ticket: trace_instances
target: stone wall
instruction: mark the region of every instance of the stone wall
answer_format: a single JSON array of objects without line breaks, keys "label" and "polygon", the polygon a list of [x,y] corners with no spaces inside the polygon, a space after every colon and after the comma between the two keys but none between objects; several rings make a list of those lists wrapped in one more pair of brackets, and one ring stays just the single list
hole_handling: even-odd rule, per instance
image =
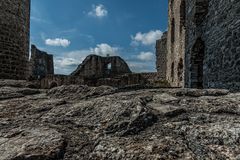
[{"label": "stone wall", "polygon": [[161,39],[157,40],[156,45],[156,65],[157,71],[161,79],[166,79],[166,75],[167,63],[167,32],[165,32],[162,37]]},{"label": "stone wall", "polygon": [[93,79],[98,78],[104,78],[111,77],[128,73],[132,73],[131,72],[126,62],[121,58],[117,56],[109,57],[103,57],[95,55],[89,55],[83,62],[83,63],[79,65],[77,69],[70,75],[75,76],[81,76],[85,78]]},{"label": "stone wall", "polygon": [[186,70],[185,85],[186,87],[201,88],[231,88],[240,89],[240,1],[238,0],[191,0],[187,0],[186,10],[187,16],[187,29],[186,36],[187,34],[186,45]]},{"label": "stone wall", "polygon": [[63,75],[48,75],[46,76],[39,81],[40,83],[40,88],[47,89],[63,85],[70,85],[74,84],[83,85],[84,83],[84,82],[83,78],[79,77]]},{"label": "stone wall", "polygon": [[54,70],[53,55],[51,55],[46,52],[42,51],[38,49],[37,49],[35,45],[33,45],[31,46],[31,50],[30,69],[31,77],[35,79],[40,79],[46,77],[44,76],[51,74],[49,75],[54,74]]},{"label": "stone wall", "polygon": [[[102,57],[94,55],[89,55],[78,68],[77,70],[70,75],[57,75],[49,74],[35,81],[39,83],[40,88],[47,89],[63,85],[70,85],[75,84],[80,85],[97,86],[106,85],[115,87],[119,88],[123,88],[127,86],[133,86],[135,85],[146,86],[152,82],[158,80],[158,76],[159,74],[155,72],[151,73],[131,73],[131,72],[127,64],[121,58],[116,56],[114,57]],[[42,54],[39,50],[37,50],[35,46],[32,46],[32,50],[33,54],[40,52]],[[111,64],[111,68],[107,68],[108,64]]]},{"label": "stone wall", "polygon": [[75,84],[80,85],[97,86],[106,85],[120,88],[122,87],[134,85],[145,85],[149,83],[147,79],[139,73],[131,73],[129,74],[125,74],[110,78],[91,78],[93,79],[86,78],[79,76],[56,75],[48,75],[40,80],[41,81],[37,81],[40,83],[40,88],[47,89],[63,85],[70,85]]},{"label": "stone wall", "polygon": [[185,38],[185,22],[186,18],[185,13],[185,0],[169,0],[169,8],[168,19],[169,17],[168,25],[167,46],[167,53],[168,51],[167,58],[167,79],[171,85],[171,86],[176,87],[182,87],[183,85],[184,75],[183,70],[184,72],[184,68]]},{"label": "stone wall", "polygon": [[0,79],[25,79],[27,72],[28,68],[29,46],[29,39],[30,17],[30,0],[1,0],[0,3]]}]

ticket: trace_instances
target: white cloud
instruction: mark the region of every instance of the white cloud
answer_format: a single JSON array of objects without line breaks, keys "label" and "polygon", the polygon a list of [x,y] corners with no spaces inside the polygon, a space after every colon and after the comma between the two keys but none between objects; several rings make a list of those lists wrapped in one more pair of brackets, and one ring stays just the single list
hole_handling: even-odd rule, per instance
[{"label": "white cloud", "polygon": [[60,38],[55,38],[57,39],[47,39],[45,40],[45,44],[51,46],[57,46],[68,47],[69,46],[71,42],[69,40]]},{"label": "white cloud", "polygon": [[90,54],[90,50],[77,50],[75,51],[67,52],[62,54],[62,56],[59,56],[54,58],[54,62],[55,72],[58,74],[69,74],[73,72],[77,67],[80,63],[81,64],[84,59]]},{"label": "white cloud", "polygon": [[94,5],[92,6],[92,10],[89,12],[88,13],[89,16],[98,17],[98,18],[102,18],[108,15],[108,12],[104,5],[100,4],[96,6]]},{"label": "white cloud", "polygon": [[75,66],[79,64],[79,61],[75,59],[71,58],[59,57],[57,57],[55,61],[55,64],[58,68],[63,67]]},{"label": "white cloud", "polygon": [[156,70],[154,68],[154,64],[150,62],[149,63],[143,62],[133,61],[129,61],[127,62],[131,70],[131,71],[139,73],[142,72],[156,72]]},{"label": "white cloud", "polygon": [[156,43],[156,40],[160,39],[162,37],[163,33],[162,31],[158,30],[152,31],[154,30],[147,32],[149,33],[144,33],[138,32],[135,36],[131,36],[132,40],[132,43],[131,44],[135,46],[139,45],[139,43],[143,44],[144,45],[152,45]]},{"label": "white cloud", "polygon": [[137,54],[137,58],[142,61],[152,61],[154,58],[154,54],[151,52],[141,52],[138,56]]},{"label": "white cloud", "polygon": [[146,64],[141,62],[137,62],[131,61],[132,62],[128,62],[129,67],[134,71],[136,72],[140,72],[142,69],[146,67]]},{"label": "white cloud", "polygon": [[104,44],[98,44],[97,47],[93,48],[90,49],[92,54],[94,54],[102,56],[106,56],[108,55],[113,56],[118,55],[119,48],[117,47],[113,47],[107,44],[103,43]]}]

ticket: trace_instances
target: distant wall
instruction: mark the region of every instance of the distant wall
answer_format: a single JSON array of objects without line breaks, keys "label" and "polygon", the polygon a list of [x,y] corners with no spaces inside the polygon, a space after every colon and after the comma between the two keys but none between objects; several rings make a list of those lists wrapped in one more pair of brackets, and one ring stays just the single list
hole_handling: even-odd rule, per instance
[{"label": "distant wall", "polygon": [[[140,85],[144,86],[148,84],[157,79],[158,74],[157,72],[149,73],[131,73],[130,69],[124,60],[117,56],[111,57],[103,57],[95,55],[89,55],[79,66],[71,75],[57,75],[49,74],[44,77],[40,79],[40,87],[47,89],[63,85],[69,85],[74,84],[79,85],[98,86],[105,85],[122,88],[123,87],[135,85]],[[33,47],[34,51],[32,52],[35,53],[37,49]]]},{"label": "distant wall", "polygon": [[161,39],[157,40],[156,45],[156,65],[157,71],[161,79],[166,79],[167,65],[167,32],[165,32],[162,37]]},{"label": "distant wall", "polygon": [[74,84],[83,85],[84,83],[84,82],[83,78],[79,77],[70,76],[64,75],[46,75],[48,76],[44,76],[46,77],[40,80],[40,84],[41,88],[46,89],[47,89],[63,85],[69,85]]},{"label": "distant wall", "polygon": [[26,79],[28,70],[29,45],[29,39],[30,17],[30,0],[1,0],[0,3],[0,79]]},{"label": "distant wall", "polygon": [[54,74],[54,70],[53,55],[51,55],[46,52],[42,51],[38,49],[37,49],[35,45],[32,45],[31,47],[31,51],[30,68],[31,77],[36,78],[34,79],[39,79],[43,78],[48,75]]},{"label": "distant wall", "polygon": [[103,57],[95,55],[89,55],[83,62],[83,63],[79,65],[77,69],[70,75],[75,76],[81,76],[85,78],[102,78],[111,77],[128,73],[132,73],[131,72],[126,62],[121,58],[117,56],[109,57]]},{"label": "distant wall", "polygon": [[[128,74],[124,74],[116,77],[108,78],[99,78],[93,79],[95,78],[90,79],[86,79],[80,76],[76,76],[56,75],[48,75],[44,78],[39,81],[40,85],[41,88],[46,89],[47,89],[63,85],[69,85],[73,84],[80,85],[97,86],[106,85],[116,87],[122,87],[134,85],[145,85],[149,83],[149,82],[146,76],[145,78],[141,73],[132,73]],[[149,79],[153,78],[152,76],[151,78],[148,76]],[[157,75],[155,74],[150,74],[153,75]]]}]

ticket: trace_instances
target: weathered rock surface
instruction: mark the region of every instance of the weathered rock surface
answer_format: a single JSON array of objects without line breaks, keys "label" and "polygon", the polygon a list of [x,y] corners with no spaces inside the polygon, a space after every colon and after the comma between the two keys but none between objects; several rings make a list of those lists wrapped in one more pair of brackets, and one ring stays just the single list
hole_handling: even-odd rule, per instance
[{"label": "weathered rock surface", "polygon": [[1,137],[0,138],[0,151],[1,159],[12,159],[16,160],[25,159],[62,159],[64,155],[64,150],[66,146],[66,144],[63,138],[62,134],[61,134],[54,130],[49,128],[41,128],[35,127],[37,128],[26,128],[24,129],[18,128],[11,130],[10,130],[6,133],[2,133]]},{"label": "weathered rock surface", "polygon": [[40,91],[36,89],[25,88],[21,88],[7,87],[1,87],[0,90],[0,100],[15,98],[18,98],[23,97],[27,95],[32,95],[41,93],[40,92]]},{"label": "weathered rock surface", "polygon": [[38,88],[39,83],[38,85],[38,83],[33,81],[31,82],[24,80],[18,80],[4,79],[0,79],[0,87],[11,87],[26,88]]},{"label": "weathered rock surface", "polygon": [[118,89],[107,86],[93,87],[89,87],[85,85],[65,85],[55,88],[52,89],[47,92],[48,96],[55,98],[59,98],[74,99],[78,99],[78,100],[82,99],[86,99],[90,97],[92,98],[95,97],[107,95],[111,94],[116,92],[117,90]]},{"label": "weathered rock surface", "polygon": [[26,88],[0,87],[1,95],[8,96],[8,99],[0,99],[0,160],[54,160],[105,159],[142,159],[146,160],[165,159],[235,159],[240,158],[240,93],[230,93],[225,90],[209,90],[155,89],[148,89],[135,91],[121,92],[114,88],[105,86],[99,87],[92,87],[72,85],[54,88],[48,91],[38,90],[38,92],[19,96],[11,96],[14,94],[25,93]]}]

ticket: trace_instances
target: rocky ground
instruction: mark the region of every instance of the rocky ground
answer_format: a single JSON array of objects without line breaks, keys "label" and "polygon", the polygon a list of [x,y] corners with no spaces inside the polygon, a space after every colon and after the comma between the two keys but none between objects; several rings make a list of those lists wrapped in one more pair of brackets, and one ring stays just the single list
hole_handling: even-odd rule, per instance
[{"label": "rocky ground", "polygon": [[99,87],[92,87],[72,85],[73,86],[62,86],[49,90],[29,89],[33,85],[22,82],[17,83],[2,81],[0,84],[0,160],[88,160],[112,159],[115,160],[132,160],[183,159],[181,160],[195,159],[199,160],[206,159],[240,159],[240,93],[230,93],[225,90],[164,89],[148,89],[127,91],[105,86]]}]

